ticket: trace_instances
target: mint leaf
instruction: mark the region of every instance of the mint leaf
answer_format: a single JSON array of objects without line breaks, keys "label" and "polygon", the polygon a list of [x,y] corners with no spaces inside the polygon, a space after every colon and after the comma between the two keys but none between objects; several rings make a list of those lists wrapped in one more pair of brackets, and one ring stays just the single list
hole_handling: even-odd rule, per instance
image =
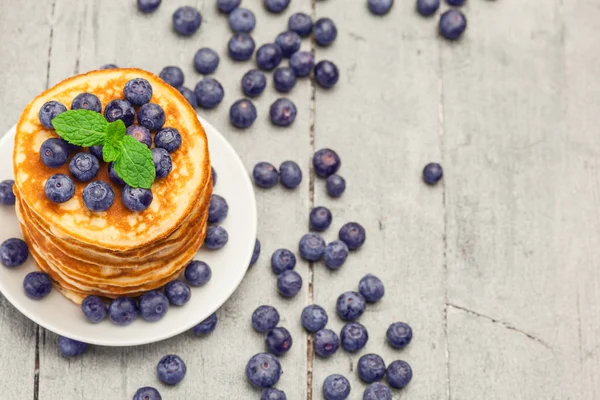
[{"label": "mint leaf", "polygon": [[102,114],[93,111],[80,109],[81,110],[72,110],[61,113],[52,119],[52,123],[58,135],[69,143],[80,146],[87,147],[103,144],[108,123]]},{"label": "mint leaf", "polygon": [[102,153],[104,161],[111,162],[117,160],[120,155],[122,150],[121,143],[124,137],[126,132],[126,128],[124,124],[121,120],[116,120],[115,122],[109,123],[107,129],[104,143]]},{"label": "mint leaf", "polygon": [[120,142],[121,152],[114,164],[115,172],[124,180],[126,184],[132,187],[150,189],[155,179],[156,174],[151,151],[145,144],[141,143],[131,136],[124,136]]}]

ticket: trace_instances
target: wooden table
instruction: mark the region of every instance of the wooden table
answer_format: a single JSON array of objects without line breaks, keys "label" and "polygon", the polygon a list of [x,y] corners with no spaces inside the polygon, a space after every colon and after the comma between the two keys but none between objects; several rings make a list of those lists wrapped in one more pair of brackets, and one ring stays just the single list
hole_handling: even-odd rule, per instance
[{"label": "wooden table", "polygon": [[[157,73],[168,64],[184,68],[187,87],[202,79],[191,67],[195,50],[206,45],[220,52],[222,61],[214,77],[223,84],[227,97],[215,111],[199,111],[226,135],[250,170],[256,162],[294,160],[303,166],[305,178],[298,190],[257,190],[262,255],[235,294],[219,312],[220,324],[212,336],[200,340],[187,333],[160,343],[132,348],[92,348],[82,357],[66,361],[57,353],[56,335],[31,323],[0,296],[0,399],[130,399],[139,386],[155,385],[166,399],[258,399],[260,394],[245,381],[244,367],[250,356],[263,350],[263,337],[251,329],[250,313],[261,304],[276,305],[295,340],[291,352],[282,358],[284,374],[278,386],[292,399],[320,399],[322,382],[331,373],[345,374],[352,382],[351,399],[361,399],[364,386],[355,373],[358,357],[367,352],[380,353],[387,362],[403,358],[413,366],[414,381],[394,399],[600,399],[600,249],[599,174],[600,136],[600,8],[594,0],[469,1],[465,9],[469,25],[464,39],[451,44],[436,37],[436,18],[424,19],[414,12],[414,1],[397,1],[391,13],[382,19],[368,13],[364,0],[295,1],[283,15],[269,15],[258,0],[242,1],[256,13],[258,24],[253,35],[259,45],[273,40],[276,34],[286,29],[287,17],[297,11],[334,18],[340,34],[331,48],[316,48],[306,39],[302,48],[315,50],[317,59],[332,59],[340,68],[341,78],[334,90],[326,91],[301,78],[290,96],[298,108],[298,118],[291,129],[274,128],[268,121],[268,106],[279,96],[271,85],[255,103],[260,116],[251,130],[233,130],[228,121],[228,107],[242,95],[238,82],[253,63],[233,63],[225,54],[230,33],[225,17],[217,13],[213,0],[166,0],[154,15],[137,14],[133,0],[0,0],[0,133],[10,129],[31,97],[67,77],[108,63],[139,67]],[[296,250],[299,238],[308,231],[308,212],[315,205],[329,206],[335,219],[325,238],[333,241],[341,224],[355,220],[366,226],[368,241],[338,272],[300,261],[297,269],[306,281],[302,293],[290,301],[279,298],[268,262],[273,251],[281,246]],[[343,324],[335,314],[335,300],[341,292],[354,289],[364,274],[373,272],[384,280],[387,296],[359,319],[369,330],[370,340],[365,350],[355,355],[341,351],[328,360],[314,358],[299,320],[302,307],[314,302],[327,308],[332,329],[339,330]],[[339,201],[328,198],[322,182],[308,168],[313,151],[330,146],[340,153],[349,189]],[[179,353],[189,365],[186,380],[172,389],[159,384],[154,373],[157,361],[166,353]],[[200,32],[189,39],[176,36],[171,29],[171,12],[185,3],[199,7],[204,18]],[[393,351],[383,339],[389,323],[400,320],[412,324],[415,340],[404,351]],[[427,188],[419,179],[424,164],[439,160],[446,170],[442,184]]]}]

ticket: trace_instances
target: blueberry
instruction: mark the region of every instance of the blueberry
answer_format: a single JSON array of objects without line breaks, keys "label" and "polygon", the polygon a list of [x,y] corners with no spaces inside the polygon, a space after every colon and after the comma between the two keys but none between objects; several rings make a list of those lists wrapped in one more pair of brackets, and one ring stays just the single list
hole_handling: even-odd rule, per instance
[{"label": "blueberry", "polygon": [[213,313],[208,317],[204,320],[192,328],[192,333],[198,336],[202,336],[207,335],[213,332],[216,327],[218,321],[217,314]]},{"label": "blueberry", "polygon": [[0,183],[0,204],[7,205],[14,205],[16,201],[16,198],[13,191],[14,180],[5,180]]},{"label": "blueberry", "polygon": [[160,179],[165,177],[171,172],[172,168],[172,161],[168,151],[163,148],[156,147],[151,150],[156,175],[156,179]]},{"label": "blueberry", "polygon": [[104,302],[100,297],[93,295],[86,297],[83,301],[81,305],[82,310],[84,314],[91,323],[98,323],[105,319],[108,313],[108,308]]},{"label": "blueberry", "polygon": [[210,202],[209,207],[208,223],[219,223],[223,221],[227,216],[229,208],[227,202],[223,197],[216,194],[212,194]]},{"label": "blueberry", "polygon": [[278,312],[274,307],[267,305],[262,305],[255,310],[252,315],[252,326],[257,332],[264,333],[269,331],[277,326],[280,320],[280,316]]},{"label": "blueberry", "polygon": [[72,101],[71,108],[72,110],[83,109],[93,111],[100,113],[102,109],[102,105],[99,99],[96,95],[89,93],[82,93],[74,97],[76,98]]},{"label": "blueberry", "polygon": [[38,116],[41,124],[45,127],[49,129],[53,129],[52,120],[58,115],[68,110],[64,105],[57,101],[52,100],[43,104],[39,112]]},{"label": "blueberry", "polygon": [[354,222],[350,222],[341,227],[339,233],[339,239],[345,243],[350,250],[356,250],[360,248],[364,243],[366,239],[366,233],[364,228],[359,224]]},{"label": "blueberry", "polygon": [[335,23],[331,19],[327,18],[321,18],[315,22],[314,27],[314,38],[316,43],[321,46],[327,46],[334,42],[337,36],[337,29]]},{"label": "blueberry", "polygon": [[99,162],[97,158],[89,152],[82,152],[75,155],[71,160],[69,164],[69,170],[71,173],[78,181],[85,182],[89,181],[95,177],[98,173],[99,169]]},{"label": "blueberry", "polygon": [[217,6],[219,10],[220,11],[224,13],[229,13],[240,6],[241,0],[217,0]]},{"label": "blueberry", "polygon": [[62,356],[66,358],[72,358],[78,356],[82,354],[87,350],[88,344],[62,336],[59,336],[58,341],[58,347],[60,351]]},{"label": "blueberry", "polygon": [[264,0],[264,4],[268,11],[272,12],[273,13],[280,13],[284,11],[289,5],[291,0]]},{"label": "blueberry", "polygon": [[388,366],[387,371],[387,379],[389,384],[394,388],[400,389],[408,385],[412,378],[412,370],[410,366],[406,361],[398,360],[393,362]]},{"label": "blueberry", "polygon": [[334,374],[327,377],[323,385],[323,394],[326,400],[343,400],[347,399],[351,390],[350,382],[343,376],[338,374]]},{"label": "blueberry", "polygon": [[247,9],[243,8],[235,8],[229,15],[229,23],[230,27],[234,32],[239,33],[249,33],[255,28],[256,22],[255,16],[253,12]]},{"label": "blueberry", "polygon": [[328,89],[334,86],[337,82],[339,78],[339,71],[337,67],[334,63],[330,61],[324,60],[316,64],[314,68],[314,74],[316,82],[323,88]]},{"label": "blueberry", "polygon": [[192,286],[198,287],[204,285],[210,281],[212,274],[210,266],[203,261],[193,260],[186,266],[184,274],[186,281]]},{"label": "blueberry", "polygon": [[250,59],[255,49],[255,43],[252,37],[247,34],[243,33],[237,33],[232,36],[228,43],[228,52],[230,56],[233,60],[240,61],[245,61]]},{"label": "blueberry", "polygon": [[313,157],[313,164],[315,172],[318,176],[326,178],[332,175],[338,171],[341,165],[341,160],[337,153],[330,149],[327,148],[316,151]]},{"label": "blueberry", "polygon": [[165,149],[167,152],[171,153],[177,150],[181,146],[182,142],[182,138],[178,130],[174,128],[165,128],[156,133],[154,138],[154,142],[156,147]]},{"label": "blueberry", "polygon": [[353,321],[360,317],[364,313],[365,307],[365,300],[360,293],[356,292],[346,292],[338,297],[336,304],[336,310],[341,319],[348,321]]},{"label": "blueberry", "polygon": [[133,299],[126,297],[118,297],[112,301],[109,307],[108,314],[111,321],[117,325],[126,326],[134,322],[138,318],[139,312],[139,308],[137,304]]},{"label": "blueberry", "polygon": [[175,355],[166,355],[158,362],[157,367],[157,376],[161,382],[167,385],[175,385],[182,381],[186,374],[187,368],[185,363],[179,356]]},{"label": "blueberry", "polygon": [[430,185],[435,185],[443,176],[443,170],[440,164],[436,163],[429,163],[424,167],[423,172],[423,178],[424,182]]},{"label": "blueberry", "polygon": [[297,111],[295,106],[293,102],[286,98],[280,98],[273,103],[270,108],[270,117],[271,121],[274,125],[279,126],[286,127],[291,125],[294,121],[296,117]]},{"label": "blueberry", "polygon": [[127,101],[129,101],[132,105],[136,106],[140,106],[144,104],[149,103],[152,97],[153,90],[151,85],[146,79],[140,78],[135,78],[128,81],[124,88],[124,95]]},{"label": "blueberry", "polygon": [[316,332],[324,329],[328,322],[328,316],[325,310],[321,306],[313,304],[305,307],[302,312],[301,317],[301,321],[303,326],[307,331],[312,332]]},{"label": "blueberry", "polygon": [[257,117],[257,113],[256,109],[254,105],[250,100],[246,99],[242,99],[235,102],[230,108],[230,122],[236,127],[242,129],[249,128],[253,124]]},{"label": "blueberry", "polygon": [[346,188],[346,183],[344,178],[336,174],[328,176],[327,180],[326,187],[328,195],[334,198],[339,198],[344,192]]},{"label": "blueberry", "polygon": [[371,274],[368,274],[362,278],[359,283],[359,292],[362,294],[366,301],[371,303],[379,301],[384,295],[385,291],[384,286],[381,280],[377,277]]},{"label": "blueberry", "polygon": [[298,164],[292,161],[284,161],[280,166],[279,171],[281,183],[286,187],[290,189],[294,189],[301,183],[302,179],[302,172]]},{"label": "blueberry", "polygon": [[275,70],[273,77],[275,89],[280,92],[286,93],[290,91],[294,87],[296,83],[296,76],[294,70],[290,67],[280,67]]},{"label": "blueberry", "polygon": [[217,183],[217,173],[215,169],[211,166],[211,171],[212,183],[213,187],[215,187]]},{"label": "blueberry", "polygon": [[269,71],[274,69],[281,63],[283,55],[280,47],[275,44],[269,43],[261,46],[257,51],[256,58],[256,62],[259,68]]},{"label": "blueberry", "polygon": [[328,357],[334,354],[338,350],[340,343],[338,335],[334,331],[327,329],[320,329],[315,335],[313,341],[313,346],[315,353],[319,356],[324,357]]},{"label": "blueberry", "polygon": [[0,246],[0,261],[4,266],[8,268],[12,268],[17,267],[23,264],[27,259],[29,255],[29,251],[26,242],[21,239],[17,238],[11,238],[4,241]]},{"label": "blueberry", "polygon": [[268,332],[265,338],[265,342],[268,352],[275,355],[280,356],[288,352],[292,346],[293,342],[292,337],[290,333],[286,328],[280,327],[276,327]]},{"label": "blueberry", "polygon": [[385,376],[386,370],[386,366],[384,361],[379,355],[373,354],[366,354],[361,357],[358,362],[357,371],[360,379],[367,383],[372,383],[381,380]]},{"label": "blueberry", "polygon": [[143,105],[142,105],[138,111],[138,120],[139,124],[146,128],[150,130],[158,130],[162,128],[165,122],[166,118],[165,113],[161,106],[157,104],[153,103],[148,103]]},{"label": "blueberry", "polygon": [[299,12],[290,16],[288,23],[288,30],[298,33],[301,37],[305,37],[309,35],[312,31],[313,26],[311,17],[307,14]]},{"label": "blueberry", "polygon": [[133,400],[162,400],[162,398],[158,390],[152,387],[142,387],[136,391],[134,395]]},{"label": "blueberry", "polygon": [[305,260],[314,262],[320,260],[324,256],[326,247],[325,241],[319,234],[315,233],[308,233],[302,237],[299,243],[299,250],[300,254]]},{"label": "blueberry", "polygon": [[64,203],[72,198],[75,192],[75,184],[71,178],[63,174],[55,174],[48,179],[45,184],[45,193],[47,198],[51,201],[55,203]]},{"label": "blueberry", "polygon": [[97,146],[92,146],[88,148],[89,152],[93,154],[99,161],[103,161],[103,145],[95,145]]},{"label": "blueberry", "polygon": [[449,40],[456,40],[460,38],[466,29],[467,23],[465,15],[461,12],[455,9],[451,9],[443,13],[440,18],[439,25],[439,30],[441,35],[445,38]]},{"label": "blueberry", "polygon": [[139,303],[140,313],[143,319],[150,322],[154,322],[158,321],[164,317],[168,310],[169,304],[167,297],[162,293],[158,291],[149,291],[142,295]]},{"label": "blueberry", "polygon": [[326,245],[324,258],[326,266],[332,270],[336,270],[340,268],[345,262],[347,258],[349,250],[347,245],[343,241],[337,240]]},{"label": "blueberry", "polygon": [[464,5],[466,0],[446,0],[446,1],[448,5],[458,7]]},{"label": "blueberry", "polygon": [[371,12],[376,15],[383,15],[388,13],[391,9],[393,5],[393,0],[368,0],[368,7]]},{"label": "blueberry", "polygon": [[197,99],[195,93],[191,89],[182,86],[178,88],[179,91],[188,102],[195,109],[198,105]]},{"label": "blueberry", "polygon": [[244,74],[241,83],[242,90],[244,94],[250,97],[255,97],[261,94],[264,90],[266,86],[266,78],[265,74],[261,71],[257,69],[252,69]]},{"label": "blueberry", "polygon": [[98,180],[90,183],[84,188],[82,195],[85,206],[91,211],[96,212],[106,211],[107,209],[111,207],[114,201],[114,192],[111,186],[107,183],[103,181]]},{"label": "blueberry", "polygon": [[196,53],[194,57],[194,66],[197,72],[204,74],[210,74],[214,72],[217,68],[220,60],[218,54],[213,50],[209,48],[200,48]]},{"label": "blueberry", "polygon": [[135,111],[132,105],[128,101],[119,99],[115,99],[107,104],[104,111],[104,115],[108,122],[113,122],[117,120],[121,120],[126,126],[133,124],[135,117]]},{"label": "blueberry", "polygon": [[190,300],[191,296],[191,290],[189,286],[185,283],[179,280],[174,280],[165,285],[165,295],[171,305],[179,306],[183,306]]},{"label": "blueberry", "polygon": [[153,200],[153,196],[152,191],[148,189],[138,188],[133,188],[126,184],[122,193],[122,200],[126,208],[132,211],[136,212],[140,212],[145,210],[149,207]]},{"label": "blueberry", "polygon": [[275,40],[275,44],[279,46],[282,52],[283,57],[288,58],[293,54],[299,50],[301,45],[301,38],[299,34],[295,32],[290,31],[279,33]]},{"label": "blueberry", "polygon": [[201,15],[198,10],[192,7],[188,6],[184,6],[177,9],[172,16],[173,24],[175,31],[184,36],[190,36],[194,34],[199,28],[201,24],[202,20]]},{"label": "blueberry", "polygon": [[112,182],[121,186],[125,186],[126,184],[122,178],[117,174],[114,168],[114,162],[110,162],[108,166],[109,176]]},{"label": "blueberry", "polygon": [[217,106],[222,100],[224,96],[224,90],[220,83],[216,80],[212,78],[205,78],[196,84],[194,92],[197,100],[198,105],[202,108],[207,109],[211,109]]},{"label": "blueberry", "polygon": [[397,349],[401,349],[407,346],[411,342],[413,334],[411,327],[407,324],[403,322],[397,322],[390,325],[386,333],[387,340],[392,347]]},{"label": "blueberry", "polygon": [[260,400],[287,400],[287,397],[284,392],[273,388],[267,388],[262,391]]},{"label": "blueberry", "polygon": [[275,251],[271,258],[271,267],[273,272],[278,275],[282,273],[287,270],[293,270],[296,264],[296,258],[294,254],[290,250],[281,248]]},{"label": "blueberry", "polygon": [[314,66],[314,57],[311,52],[305,51],[300,51],[293,54],[290,58],[289,65],[294,71],[297,77],[307,77],[310,73]]},{"label": "blueberry", "polygon": [[175,66],[167,66],[162,69],[159,75],[160,78],[167,83],[176,88],[182,86],[184,82],[184,76],[183,72],[179,67]]},{"label": "blueberry", "polygon": [[392,400],[392,394],[389,388],[385,385],[381,383],[373,383],[366,388],[363,395],[363,400]]},{"label": "blueberry", "polygon": [[[139,10],[140,11],[144,13],[151,13],[155,11],[160,6],[161,2],[161,0],[137,0],[137,6]],[[146,400],[154,400],[156,399],[150,398]],[[134,397],[134,400],[138,400],[138,399]],[[140,400],[142,400],[142,397],[140,397]],[[160,395],[158,399],[160,400]]]},{"label": "blueberry", "polygon": [[283,372],[279,360],[274,355],[267,353],[258,353],[251,358],[248,362],[245,370],[246,376],[249,382],[256,387],[264,389],[275,385],[279,380]]},{"label": "blueberry", "polygon": [[210,225],[207,229],[206,237],[204,243],[205,247],[212,250],[219,249],[225,246],[228,241],[228,233],[224,228],[220,226]]},{"label": "blueberry", "polygon": [[430,16],[432,15],[439,9],[440,5],[440,0],[417,0],[416,6],[417,10],[421,15],[426,16]]},{"label": "blueberry", "polygon": [[279,179],[278,172],[276,168],[272,164],[265,162],[260,162],[255,165],[253,172],[253,177],[256,185],[262,188],[270,188],[276,185]]},{"label": "blueberry", "polygon": [[310,229],[320,232],[324,231],[331,225],[332,219],[332,215],[329,209],[325,207],[320,206],[312,209],[309,216]]},{"label": "blueberry", "polygon": [[40,148],[40,158],[43,163],[47,166],[51,168],[55,168],[65,164],[67,160],[69,155],[69,151],[68,144],[65,140],[58,138],[49,138],[43,142]]},{"label": "blueberry", "polygon": [[368,340],[368,333],[366,328],[361,324],[356,322],[352,322],[347,324],[342,328],[340,336],[342,346],[346,351],[351,352],[356,352],[362,349],[366,344]]},{"label": "blueberry", "polygon": [[296,272],[292,270],[286,270],[278,276],[277,281],[277,285],[279,293],[281,296],[289,298],[296,296],[300,291],[302,287],[302,279],[300,275]]},{"label": "blueberry", "polygon": [[252,267],[257,261],[260,255],[261,249],[261,244],[259,240],[257,239],[256,239],[254,248],[249,267]]},{"label": "blueberry", "polygon": [[98,69],[102,70],[115,69],[120,68],[117,65],[113,64],[106,64],[102,66]]},{"label": "blueberry", "polygon": [[24,290],[26,295],[30,298],[35,300],[39,300],[44,298],[51,292],[52,286],[52,282],[50,276],[44,272],[40,272],[36,271],[27,274],[24,279],[23,284]]}]

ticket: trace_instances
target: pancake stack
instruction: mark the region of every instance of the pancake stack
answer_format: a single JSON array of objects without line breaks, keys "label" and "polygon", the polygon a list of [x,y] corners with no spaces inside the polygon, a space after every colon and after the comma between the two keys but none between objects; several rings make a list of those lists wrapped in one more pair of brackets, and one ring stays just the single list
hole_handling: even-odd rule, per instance
[{"label": "pancake stack", "polygon": [[[39,269],[49,274],[57,287],[65,296],[79,304],[87,295],[97,295],[110,298],[121,296],[135,296],[160,287],[177,277],[202,245],[206,232],[209,202],[212,192],[212,183],[207,138],[194,110],[178,91],[154,75],[138,69],[114,69],[92,72],[65,80],[37,97],[26,107],[18,123],[13,156],[14,163],[16,208],[24,238]],[[53,203],[45,196],[44,185],[49,176],[60,173],[69,175],[68,163],[58,168],[48,168],[40,159],[40,146],[46,139],[58,136],[54,130],[45,128],[39,121],[38,112],[45,102],[55,100],[69,107],[76,96],[84,92],[96,94],[104,107],[113,99],[122,99],[125,83],[134,78],[145,78],[153,87],[152,103],[160,104],[166,115],[165,127],[177,128],[182,137],[182,146],[171,154],[173,167],[168,177],[155,181],[152,186],[153,200],[149,208],[141,212],[132,212],[123,205],[121,198],[123,188],[109,179],[108,164],[101,161],[100,172],[95,179],[109,183],[114,190],[115,200],[112,206],[104,212],[92,212],[84,205],[82,192],[87,184],[74,179],[76,186],[75,195],[65,203]]]}]

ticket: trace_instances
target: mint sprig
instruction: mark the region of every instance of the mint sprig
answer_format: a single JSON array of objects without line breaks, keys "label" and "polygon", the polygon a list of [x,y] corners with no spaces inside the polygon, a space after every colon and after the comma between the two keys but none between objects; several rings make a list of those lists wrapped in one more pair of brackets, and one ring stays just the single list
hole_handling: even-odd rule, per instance
[{"label": "mint sprig", "polygon": [[114,162],[114,169],[118,176],[122,178],[126,184],[132,187],[150,189],[156,174],[151,151],[145,144],[141,143],[134,138],[126,135],[126,127],[120,119],[110,123],[99,113],[87,110],[71,110],[60,114],[53,118],[52,123],[58,135],[72,145],[87,147],[98,145],[103,145],[102,158],[107,162]]}]

